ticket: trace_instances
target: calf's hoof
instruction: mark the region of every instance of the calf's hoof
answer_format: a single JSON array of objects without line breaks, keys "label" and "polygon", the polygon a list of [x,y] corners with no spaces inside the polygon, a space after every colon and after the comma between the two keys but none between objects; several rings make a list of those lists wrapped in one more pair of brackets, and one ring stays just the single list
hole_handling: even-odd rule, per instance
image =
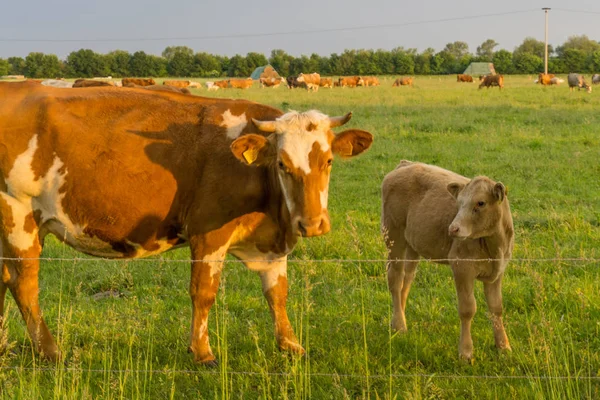
[{"label": "calf's hoof", "polygon": [[209,367],[216,367],[218,366],[218,362],[214,355],[213,355],[211,351],[210,353],[197,355],[191,347],[188,347],[188,353],[193,353],[194,357],[194,361],[196,364],[200,364]]},{"label": "calf's hoof", "polygon": [[472,351],[470,352],[461,352],[459,353],[459,357],[460,361],[465,363],[467,364],[474,365],[475,360],[473,356],[473,352]]},{"label": "calf's hoof", "polygon": [[395,332],[403,333],[407,332],[407,327],[405,322],[399,320],[393,319],[392,320],[391,325],[391,329]]}]

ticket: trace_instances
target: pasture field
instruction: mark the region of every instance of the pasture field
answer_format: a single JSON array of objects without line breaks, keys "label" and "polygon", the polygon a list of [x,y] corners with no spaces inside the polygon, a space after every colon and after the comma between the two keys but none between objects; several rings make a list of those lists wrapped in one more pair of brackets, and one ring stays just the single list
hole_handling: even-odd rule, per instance
[{"label": "pasture field", "polygon": [[[191,320],[191,305],[188,293],[190,251],[181,249],[150,260],[108,261],[87,258],[52,239],[47,241],[43,256],[64,259],[42,262],[40,302],[47,322],[64,352],[66,363],[54,366],[35,355],[15,303],[8,295],[4,334],[0,340],[9,350],[0,357],[0,393],[2,398],[112,399],[123,398],[341,399],[346,398],[398,399],[600,398],[600,93],[570,92],[566,86],[543,88],[532,83],[533,77],[506,76],[504,89],[477,89],[477,83],[456,83],[456,77],[416,77],[415,87],[392,88],[393,77],[384,77],[380,88],[322,89],[316,94],[288,88],[208,91],[193,89],[194,94],[249,99],[287,110],[318,109],[332,116],[354,111],[348,126],[368,130],[376,136],[371,150],[354,160],[334,162],[329,203],[333,229],[327,236],[302,240],[290,256],[288,313],[307,355],[298,359],[277,351],[269,309],[262,295],[260,279],[233,259],[225,266],[220,291],[208,323],[213,347],[220,364],[215,370],[195,365],[186,351]],[[467,176],[486,175],[507,185],[516,231],[514,258],[504,277],[505,326],[514,351],[500,354],[495,348],[481,283],[475,288],[479,309],[472,325],[476,361],[471,365],[458,360],[459,323],[453,280],[449,267],[421,262],[407,307],[408,333],[396,334],[390,331],[391,303],[385,275],[385,249],[379,230],[381,180],[403,159],[432,163]]]}]

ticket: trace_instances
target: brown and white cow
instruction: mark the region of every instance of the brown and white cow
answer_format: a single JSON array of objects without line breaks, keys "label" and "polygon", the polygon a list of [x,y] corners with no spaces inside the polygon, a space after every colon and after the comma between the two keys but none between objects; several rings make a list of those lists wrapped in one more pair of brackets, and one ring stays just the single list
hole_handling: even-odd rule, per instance
[{"label": "brown and white cow", "polygon": [[332,130],[346,123],[352,116],[330,117],[316,111],[283,113],[275,108],[248,101],[196,97],[138,89],[96,88],[62,90],[24,83],[0,83],[0,190],[0,234],[3,262],[0,284],[0,317],[3,313],[5,292],[10,290],[25,320],[34,346],[48,358],[59,359],[59,348],[43,320],[38,300],[39,258],[46,235],[50,233],[77,250],[95,256],[114,258],[135,258],[153,255],[184,245],[191,246],[192,263],[190,291],[193,314],[189,348],[197,362],[214,364],[215,358],[209,344],[208,315],[217,293],[224,258],[228,252],[243,261],[248,268],[258,272],[274,322],[279,349],[300,353],[305,352],[294,334],[285,309],[287,294],[287,257],[301,236],[318,236],[329,232],[328,187],[334,153],[344,158],[358,155],[371,146],[372,134],[352,128],[336,135]]},{"label": "brown and white cow", "polygon": [[406,77],[402,78],[397,78],[392,85],[392,87],[406,86],[410,86],[413,87],[413,85],[414,79],[411,77]]},{"label": "brown and white cow", "polygon": [[72,88],[98,87],[114,86],[113,82],[108,82],[99,80],[83,79],[78,79],[73,83]]},{"label": "brown and white cow", "polygon": [[505,269],[512,256],[514,237],[514,228],[505,186],[486,177],[469,179],[450,171],[431,165],[402,161],[397,168],[385,177],[382,186],[382,229],[389,252],[387,269],[388,286],[392,296],[393,308],[392,329],[399,331],[406,331],[405,307],[420,257],[451,265],[458,297],[458,308],[461,324],[459,357],[469,360],[473,358],[473,345],[470,328],[476,309],[474,286],[476,279],[483,282],[485,295],[491,317],[496,346],[500,349],[510,350],[510,345],[502,321],[502,300],[501,285]]},{"label": "brown and white cow", "polygon": [[127,87],[131,85],[144,86],[156,85],[155,84],[157,83],[151,78],[122,78],[122,85],[123,87]]},{"label": "brown and white cow", "polygon": [[331,77],[321,77],[320,80],[319,86],[321,87],[328,88],[333,88],[333,81]]},{"label": "brown and white cow", "polygon": [[231,88],[242,89],[246,89],[251,88],[254,82],[251,78],[247,78],[245,79],[230,79],[227,81],[229,85]]},{"label": "brown and white cow", "polygon": [[359,82],[358,86],[367,86],[365,87],[372,86],[379,86],[380,84],[379,80],[377,77],[373,76],[362,76],[362,82]]},{"label": "brown and white cow", "polygon": [[481,80],[481,84],[480,82],[479,89],[485,87],[489,89],[489,87],[498,86],[500,90],[504,87],[503,80],[503,75],[485,75]]},{"label": "brown and white cow", "polygon": [[297,78],[297,82],[304,83],[306,86],[307,90],[312,91],[318,91],[320,83],[320,74],[316,73],[306,74],[300,73]]},{"label": "brown and white cow", "polygon": [[188,80],[167,80],[163,82],[163,85],[179,88],[185,88],[189,87],[191,82]]},{"label": "brown and white cow", "polygon": [[570,91],[572,91],[577,86],[578,90],[585,89],[588,93],[592,93],[592,88],[585,80],[584,76],[576,73],[569,73],[567,77],[567,81],[569,86]]},{"label": "brown and white cow", "polygon": [[225,89],[223,88],[228,88],[229,86],[228,80],[221,80],[219,81],[215,81],[213,85],[215,87]]},{"label": "brown and white cow", "polygon": [[285,82],[285,79],[281,77],[263,77],[259,79],[259,81],[261,88],[267,87],[278,88],[281,84]]},{"label": "brown and white cow", "polygon": [[552,81],[553,78],[555,78],[555,74],[551,74],[539,73],[538,78],[536,81],[536,83],[538,83],[544,86],[548,86],[553,84]]},{"label": "brown and white cow", "polygon": [[338,78],[339,86],[344,87],[349,87],[353,88],[358,86],[362,86],[364,83],[362,77],[358,76],[350,76],[346,77],[342,77]]}]

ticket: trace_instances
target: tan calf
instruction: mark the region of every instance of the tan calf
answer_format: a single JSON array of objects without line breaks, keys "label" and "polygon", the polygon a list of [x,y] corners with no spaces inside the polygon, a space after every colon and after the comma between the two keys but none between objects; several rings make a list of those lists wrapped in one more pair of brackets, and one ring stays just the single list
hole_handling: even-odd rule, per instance
[{"label": "tan calf", "polygon": [[486,177],[477,177],[471,180],[447,170],[426,164],[402,161],[398,167],[384,178],[382,189],[382,227],[389,253],[387,269],[389,289],[392,295],[393,307],[392,329],[399,331],[407,331],[405,312],[407,299],[420,257],[451,265],[458,297],[458,309],[461,322],[459,357],[468,360],[473,359],[473,345],[471,335],[471,322],[476,312],[474,289],[475,280],[483,281],[485,296],[492,320],[496,346],[500,349],[510,350],[510,345],[502,321],[502,302],[501,283],[506,266],[512,255],[514,230],[509,204],[503,184],[495,182]]}]

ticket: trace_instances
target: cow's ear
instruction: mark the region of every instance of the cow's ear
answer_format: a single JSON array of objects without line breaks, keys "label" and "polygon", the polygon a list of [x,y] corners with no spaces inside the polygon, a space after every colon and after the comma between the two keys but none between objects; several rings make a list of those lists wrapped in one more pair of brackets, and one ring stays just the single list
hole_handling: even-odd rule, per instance
[{"label": "cow's ear", "polygon": [[452,182],[447,185],[447,189],[451,195],[455,198],[457,198],[458,194],[464,189],[465,185],[466,184],[462,183]]},{"label": "cow's ear", "polygon": [[238,138],[231,143],[231,150],[235,157],[243,163],[247,165],[259,166],[268,164],[269,160],[274,158],[270,156],[272,146],[268,138],[260,135],[252,134],[248,134]]},{"label": "cow's ear", "polygon": [[500,202],[502,202],[506,196],[507,192],[507,190],[505,186],[500,182],[496,183],[493,189],[493,193],[495,198]]},{"label": "cow's ear", "polygon": [[351,129],[342,132],[336,135],[332,143],[332,152],[343,157],[352,157],[362,153],[370,147],[373,141],[373,136],[371,133],[364,131],[355,129]]}]

